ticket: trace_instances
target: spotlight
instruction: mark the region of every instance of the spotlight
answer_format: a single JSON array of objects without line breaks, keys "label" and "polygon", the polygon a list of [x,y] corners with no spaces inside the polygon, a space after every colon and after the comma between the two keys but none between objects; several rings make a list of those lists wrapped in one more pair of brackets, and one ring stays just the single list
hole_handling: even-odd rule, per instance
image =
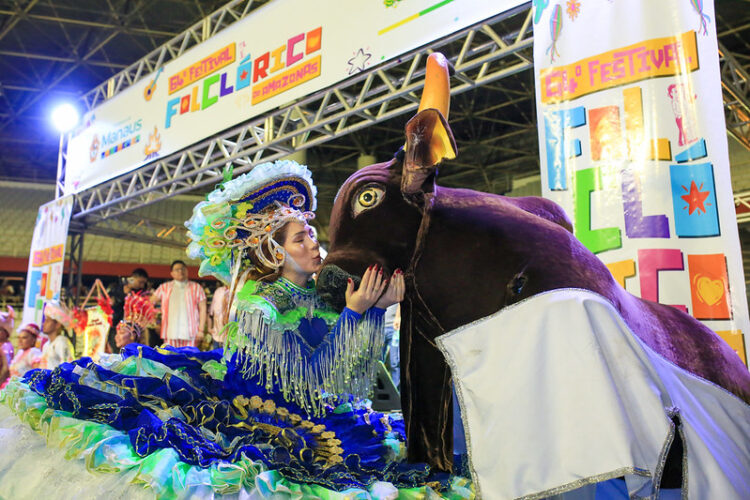
[{"label": "spotlight", "polygon": [[79,120],[79,114],[77,109],[70,103],[64,103],[57,106],[53,111],[51,117],[53,125],[60,133],[65,133],[73,129],[77,124]]}]

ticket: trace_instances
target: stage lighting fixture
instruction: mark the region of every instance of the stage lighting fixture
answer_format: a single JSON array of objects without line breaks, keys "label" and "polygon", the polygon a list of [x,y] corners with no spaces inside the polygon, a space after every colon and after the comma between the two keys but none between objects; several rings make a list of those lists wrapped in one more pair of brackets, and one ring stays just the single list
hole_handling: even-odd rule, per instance
[{"label": "stage lighting fixture", "polygon": [[78,110],[71,103],[64,103],[57,106],[53,111],[51,117],[53,125],[60,133],[65,133],[73,129],[77,125],[79,118]]}]

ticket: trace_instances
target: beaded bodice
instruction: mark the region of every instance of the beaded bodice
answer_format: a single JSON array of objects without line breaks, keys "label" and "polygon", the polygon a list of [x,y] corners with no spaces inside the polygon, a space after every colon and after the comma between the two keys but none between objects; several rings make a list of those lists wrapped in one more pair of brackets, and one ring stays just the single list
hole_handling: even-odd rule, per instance
[{"label": "beaded bodice", "polygon": [[328,310],[329,308],[316,292],[314,281],[310,280],[306,287],[302,287],[283,277],[282,277],[270,283],[258,282],[255,292],[255,295],[262,297],[274,306],[280,315],[284,315],[295,309],[302,308],[308,310],[307,318],[310,318],[315,310]]}]

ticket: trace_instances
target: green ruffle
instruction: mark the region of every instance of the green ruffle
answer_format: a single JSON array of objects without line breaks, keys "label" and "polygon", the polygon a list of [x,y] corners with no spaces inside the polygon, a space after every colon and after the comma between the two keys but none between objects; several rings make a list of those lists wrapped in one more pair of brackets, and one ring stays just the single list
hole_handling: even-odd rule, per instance
[{"label": "green ruffle", "polygon": [[[260,498],[320,499],[363,500],[392,498],[407,499],[445,499],[454,500],[473,499],[475,495],[471,482],[464,478],[454,478],[449,490],[438,495],[430,486],[398,490],[388,483],[376,483],[368,490],[354,489],[338,492],[313,484],[299,484],[285,479],[279,472],[266,469],[265,465],[245,457],[233,463],[219,463],[205,469],[182,462],[173,449],[161,449],[145,457],[138,456],[131,445],[128,435],[107,425],[73,418],[70,413],[49,408],[44,399],[15,377],[0,393],[0,404],[6,404],[18,418],[47,439],[47,446],[62,449],[66,460],[84,460],[87,470],[93,473],[107,473],[130,474],[133,484],[142,484],[152,489],[158,499],[175,499],[200,497],[211,491],[216,494],[234,494],[243,489],[254,493]],[[162,365],[162,370],[155,366],[148,366],[155,371],[171,371]],[[124,361],[122,366],[132,370],[131,364]]]},{"label": "green ruffle", "polygon": [[[275,327],[278,331],[292,330],[296,329],[301,319],[306,317],[310,311],[305,307],[298,307],[283,311],[280,311],[270,303],[265,298],[258,294],[258,290],[260,283],[249,279],[242,288],[236,295],[237,306],[238,310],[247,311],[251,311],[260,309],[269,323]],[[331,310],[315,308],[312,312],[312,316],[323,319],[330,326],[336,323],[339,314]]]},{"label": "green ruffle", "polygon": [[218,380],[223,381],[227,371],[227,365],[223,363],[218,361],[210,360],[202,365],[202,370],[209,374],[212,378]]}]

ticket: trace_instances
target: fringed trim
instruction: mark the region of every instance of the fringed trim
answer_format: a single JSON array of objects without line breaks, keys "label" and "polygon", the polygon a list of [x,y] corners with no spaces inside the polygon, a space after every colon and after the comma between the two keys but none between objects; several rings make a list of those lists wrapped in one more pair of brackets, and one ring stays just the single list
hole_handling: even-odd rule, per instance
[{"label": "fringed trim", "polygon": [[262,308],[246,310],[240,314],[237,330],[231,331],[227,337],[227,345],[232,347],[225,350],[225,358],[230,359],[234,352],[239,352],[236,362],[244,379],[255,378],[269,391],[276,387],[286,401],[294,403],[311,415],[318,417],[323,416],[326,404],[334,404],[337,395],[349,393],[362,400],[370,395],[384,341],[383,316],[367,312],[360,321],[344,313],[332,331],[315,350],[295,331],[278,332]]}]

